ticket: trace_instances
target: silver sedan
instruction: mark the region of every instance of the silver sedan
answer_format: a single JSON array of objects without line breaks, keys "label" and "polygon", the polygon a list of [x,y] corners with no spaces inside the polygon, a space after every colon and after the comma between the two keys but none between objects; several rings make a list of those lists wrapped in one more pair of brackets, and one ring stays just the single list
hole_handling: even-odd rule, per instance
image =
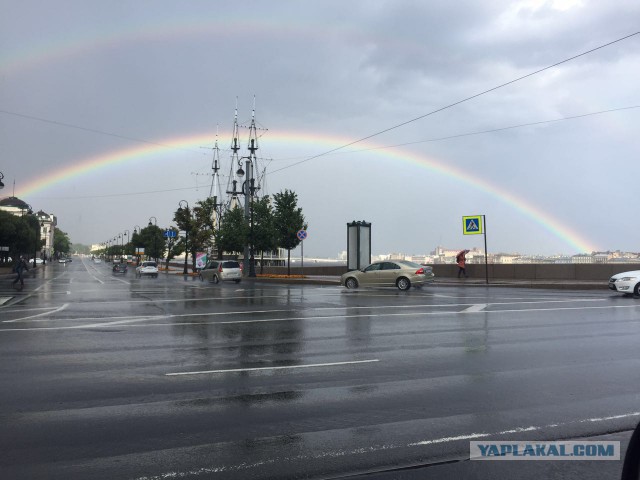
[{"label": "silver sedan", "polygon": [[372,263],[372,264],[360,271],[356,270],[345,273],[341,277],[341,285],[345,286],[350,289],[356,288],[360,286],[395,286],[401,290],[407,290],[412,286],[418,287],[433,281],[435,277],[431,267],[423,266],[413,262],[401,260],[396,260],[392,261],[384,261]]}]

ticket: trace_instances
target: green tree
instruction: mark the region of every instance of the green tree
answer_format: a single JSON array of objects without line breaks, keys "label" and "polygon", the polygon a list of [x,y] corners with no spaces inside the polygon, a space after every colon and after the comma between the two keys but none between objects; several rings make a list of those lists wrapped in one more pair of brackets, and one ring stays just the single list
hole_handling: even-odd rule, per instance
[{"label": "green tree", "polygon": [[233,252],[235,253],[242,252],[247,244],[249,232],[249,224],[244,214],[244,208],[237,206],[223,214],[220,228],[216,234],[216,243],[220,257],[223,252]]},{"label": "green tree", "polygon": [[260,267],[260,271],[262,274],[264,263],[264,252],[277,249],[277,233],[275,227],[274,211],[269,196],[265,196],[253,202],[253,234],[252,232],[254,250],[260,252],[261,256]]},{"label": "green tree", "polygon": [[71,243],[69,239],[68,234],[57,227],[54,232],[54,239],[53,244],[54,256],[58,257],[63,254],[66,255],[70,252]]},{"label": "green tree", "polygon": [[213,220],[215,209],[215,199],[210,197],[197,202],[192,211],[191,226],[189,248],[192,258],[192,268],[194,272],[196,268],[196,254],[199,252],[208,252],[212,251],[215,243],[214,226]]},{"label": "green tree", "polygon": [[[174,221],[180,230],[185,231],[185,237],[181,237],[176,247],[178,248],[187,255],[194,250],[192,246],[196,243],[192,241],[192,237],[195,233],[196,224],[192,216],[191,208],[187,204],[186,208],[181,206],[174,212]],[[195,259],[192,258],[192,267],[195,269]],[[194,256],[193,252],[191,257]]]},{"label": "green tree", "polygon": [[301,229],[306,229],[305,219],[301,209],[297,204],[297,194],[285,188],[284,192],[276,193],[274,196],[275,209],[274,207],[274,220],[278,246],[287,250],[288,254],[287,264],[288,266],[288,274],[290,274],[290,254],[292,249],[297,247],[300,241],[297,236],[297,232]]},{"label": "green tree", "polygon": [[175,226],[168,229],[176,233],[176,237],[167,237],[165,240],[165,246],[166,256],[165,267],[168,271],[170,261],[178,255],[182,254],[184,251],[184,245],[178,241],[178,230]]},{"label": "green tree", "polygon": [[10,256],[15,259],[23,252],[24,242],[21,236],[24,232],[24,226],[21,218],[4,211],[0,211],[0,246],[9,247],[9,251],[5,256],[5,261],[8,256]]},{"label": "green tree", "polygon": [[140,233],[133,235],[134,240],[140,244],[135,246],[137,247],[143,246],[146,257],[156,259],[163,257],[165,240],[162,229],[156,225],[151,224],[144,228],[142,228]]}]

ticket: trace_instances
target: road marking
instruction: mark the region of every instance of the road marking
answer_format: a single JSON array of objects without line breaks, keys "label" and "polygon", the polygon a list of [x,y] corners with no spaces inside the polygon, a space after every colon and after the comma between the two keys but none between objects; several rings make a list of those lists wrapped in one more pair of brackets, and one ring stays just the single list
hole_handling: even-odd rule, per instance
[{"label": "road marking", "polygon": [[489,304],[475,304],[477,305],[473,305],[462,311],[464,313],[470,313],[479,312],[485,309],[488,305]]},{"label": "road marking", "polygon": [[260,367],[235,369],[217,370],[199,371],[168,373],[164,376],[174,376],[195,375],[204,374],[223,373],[244,372],[255,371],[278,370],[288,369],[311,368],[337,366],[358,364],[379,362],[379,359],[371,359],[369,360],[351,361],[326,363],[283,366]]},{"label": "road marking", "polygon": [[20,318],[10,320],[6,320],[1,323],[13,323],[44,316],[52,314],[61,311],[65,309],[70,305],[68,304],[63,304],[62,306],[50,311],[38,314]]},{"label": "road marking", "polygon": [[[626,309],[640,309],[640,305],[612,305],[608,306],[588,306],[582,307],[542,308],[498,310],[475,312],[454,311],[424,312],[384,313],[376,314],[364,314],[317,316],[285,317],[262,319],[221,321],[217,322],[194,322],[149,323],[137,325],[133,324],[138,321],[179,318],[239,314],[246,314],[252,312],[234,312],[171,314],[164,314],[152,316],[147,315],[136,317],[110,317],[118,320],[111,322],[102,322],[93,324],[52,327],[26,328],[0,329],[0,332],[46,330],[62,330],[105,327],[118,325],[136,327],[147,327],[199,325],[225,325],[293,321],[336,320],[354,318],[401,317],[413,316],[418,317],[470,314],[478,313],[491,314],[556,311],[581,310]],[[75,321],[88,320],[96,320],[96,317],[84,318],[66,319]],[[99,320],[107,320],[104,316]],[[275,311],[263,311],[266,313]]]},{"label": "road marking", "polygon": [[411,447],[421,447],[428,445],[441,444],[477,438],[483,438],[516,433],[540,430],[546,428],[554,428],[585,423],[595,421],[606,421],[610,419],[627,418],[640,416],[640,412],[632,412],[625,414],[597,419],[585,419],[539,426],[517,427],[499,432],[488,433],[484,432],[463,434],[453,436],[427,440],[406,444],[393,444],[371,445],[346,450],[336,449],[329,449],[306,454],[301,454],[268,459],[251,463],[244,462],[228,465],[210,465],[183,471],[170,471],[157,475],[137,477],[133,480],[165,480],[169,478],[176,478],[197,477],[205,475],[209,476],[214,473],[245,471],[262,467],[267,464],[277,464],[281,465],[285,462],[295,462],[315,460],[326,460],[332,458],[343,458],[347,456],[355,456]]},{"label": "road marking", "polygon": [[517,427],[512,429],[490,433],[474,433],[453,437],[446,437],[438,439],[425,440],[408,444],[408,446],[420,446],[451,442],[452,441],[486,437],[500,435],[543,430],[543,429],[563,427],[571,425],[589,423],[594,423],[640,416],[640,411],[606,417],[581,419],[565,422],[554,423],[540,426]]},{"label": "road marking", "polygon": [[0,297],[0,305],[2,305],[6,303],[14,297]]}]

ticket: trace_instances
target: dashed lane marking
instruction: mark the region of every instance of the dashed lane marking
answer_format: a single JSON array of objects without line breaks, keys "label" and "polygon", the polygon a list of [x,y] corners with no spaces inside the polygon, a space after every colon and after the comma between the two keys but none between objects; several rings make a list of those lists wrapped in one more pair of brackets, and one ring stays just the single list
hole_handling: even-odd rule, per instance
[{"label": "dashed lane marking", "polygon": [[379,359],[371,359],[369,360],[349,361],[325,363],[282,366],[259,367],[221,370],[195,371],[187,372],[167,373],[166,376],[179,376],[192,375],[209,374],[222,373],[245,372],[256,371],[279,370],[289,369],[312,368],[326,367],[359,364],[379,362]]}]

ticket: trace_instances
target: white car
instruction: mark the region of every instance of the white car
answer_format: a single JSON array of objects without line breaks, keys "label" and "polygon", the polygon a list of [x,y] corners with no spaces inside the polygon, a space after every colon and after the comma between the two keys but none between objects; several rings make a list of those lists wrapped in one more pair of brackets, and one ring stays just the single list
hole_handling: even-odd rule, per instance
[{"label": "white car", "polygon": [[96,257],[96,258],[93,259],[93,262],[97,264],[102,263],[102,260],[101,259]]},{"label": "white car", "polygon": [[143,261],[136,269],[136,276],[139,277],[145,276],[149,276],[158,277],[158,269],[156,261]]},{"label": "white car", "polygon": [[635,271],[623,272],[610,277],[608,286],[612,290],[629,295],[634,294],[632,295],[640,296],[640,269]]}]

